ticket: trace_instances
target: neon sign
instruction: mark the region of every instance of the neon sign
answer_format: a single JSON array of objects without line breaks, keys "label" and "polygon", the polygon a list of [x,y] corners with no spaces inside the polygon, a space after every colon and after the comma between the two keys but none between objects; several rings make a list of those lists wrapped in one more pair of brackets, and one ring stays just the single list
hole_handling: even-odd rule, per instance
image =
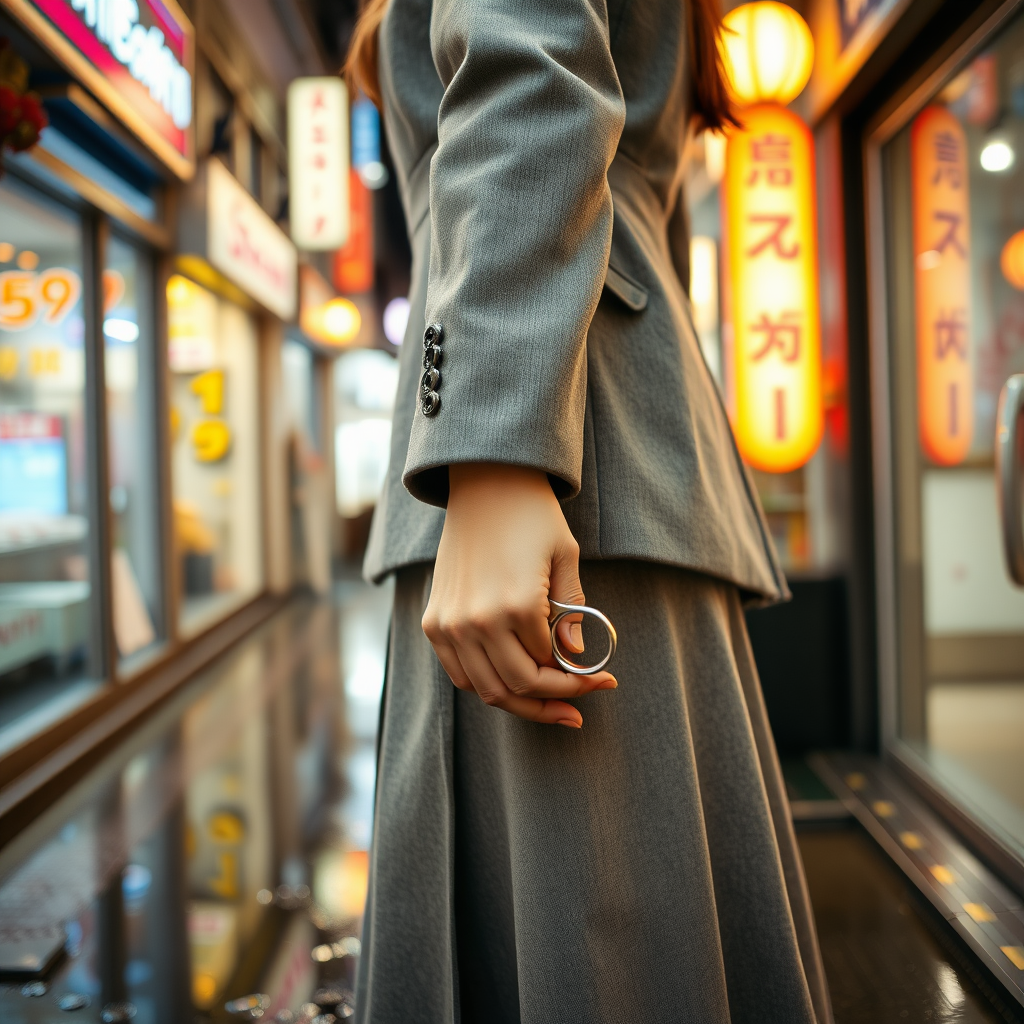
[{"label": "neon sign", "polygon": [[725,188],[733,332],[734,429],[741,454],[751,466],[773,472],[788,472],[804,464],[816,450],[824,429],[822,398],[813,144],[810,131],[798,116],[776,104],[763,104],[743,111],[743,129],[729,134]]},{"label": "neon sign", "polygon": [[938,465],[955,465],[963,461],[969,452],[973,430],[973,390],[970,330],[970,225],[967,141],[961,123],[944,107],[930,106],[917,116],[911,128],[911,155],[913,186],[913,235],[915,270],[919,437],[925,456]]},{"label": "neon sign", "polygon": [[188,179],[194,172],[192,125],[194,54],[193,28],[174,0],[0,0],[0,6],[9,9],[39,38],[58,59],[180,177]]}]

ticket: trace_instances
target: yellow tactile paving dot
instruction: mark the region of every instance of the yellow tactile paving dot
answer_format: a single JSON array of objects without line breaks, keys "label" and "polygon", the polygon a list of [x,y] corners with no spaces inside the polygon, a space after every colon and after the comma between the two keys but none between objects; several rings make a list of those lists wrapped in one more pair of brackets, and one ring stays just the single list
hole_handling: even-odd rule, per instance
[{"label": "yellow tactile paving dot", "polygon": [[864,774],[859,772],[854,772],[847,775],[845,780],[850,789],[856,791],[863,789],[866,783],[866,778]]},{"label": "yellow tactile paving dot", "polygon": [[1024,971],[1024,947],[1020,946],[1001,946],[1000,949],[1004,954],[1018,970]]},{"label": "yellow tactile paving dot", "polygon": [[904,847],[910,850],[918,850],[922,849],[924,845],[924,841],[919,833],[912,831],[905,831],[899,834],[900,841]]},{"label": "yellow tactile paving dot", "polygon": [[885,800],[877,800],[872,803],[872,809],[877,816],[881,818],[889,818],[894,816],[897,812],[897,808],[892,802]]},{"label": "yellow tactile paving dot", "polygon": [[991,922],[996,920],[996,916],[986,904],[971,902],[963,904],[963,909],[970,915],[972,919],[978,923],[984,923]]},{"label": "yellow tactile paving dot", "polygon": [[956,879],[951,869],[944,865],[940,865],[936,864],[931,866],[929,870],[935,879],[943,885],[951,885],[955,884]]}]

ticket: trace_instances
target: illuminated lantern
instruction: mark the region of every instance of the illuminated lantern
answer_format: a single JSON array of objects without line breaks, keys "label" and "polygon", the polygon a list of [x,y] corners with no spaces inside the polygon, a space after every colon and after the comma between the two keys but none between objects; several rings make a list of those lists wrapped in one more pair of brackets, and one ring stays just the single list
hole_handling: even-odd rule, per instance
[{"label": "illuminated lantern", "polygon": [[911,128],[911,157],[913,188],[913,238],[915,270],[919,437],[925,456],[935,464],[950,466],[962,462],[969,452],[973,427],[973,393],[970,334],[970,236],[967,149],[965,134],[958,120],[943,106],[929,106],[918,115]]},{"label": "illuminated lantern", "polygon": [[1009,284],[1019,290],[1024,290],[1024,229],[1013,235],[1006,243],[1001,253],[1000,264],[1003,275]]},{"label": "illuminated lantern", "polygon": [[804,464],[817,449],[824,427],[822,394],[813,141],[809,129],[797,115],[773,103],[743,111],[744,129],[729,136],[725,185],[729,275],[732,300],[734,429],[741,455],[751,466],[773,472],[788,472]]},{"label": "illuminated lantern", "polygon": [[721,47],[731,93],[738,104],[743,106],[769,102],[787,105],[800,93],[809,78],[813,61],[814,48],[811,32],[801,16],[789,6],[770,0],[760,0],[735,8],[724,16]]}]

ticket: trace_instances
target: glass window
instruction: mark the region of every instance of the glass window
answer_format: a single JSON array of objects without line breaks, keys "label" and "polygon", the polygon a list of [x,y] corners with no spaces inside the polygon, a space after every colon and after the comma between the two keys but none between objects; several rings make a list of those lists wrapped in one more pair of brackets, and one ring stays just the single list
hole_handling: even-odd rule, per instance
[{"label": "glass window", "polygon": [[95,688],[99,652],[92,643],[89,550],[89,498],[91,466],[86,425],[86,367],[82,294],[82,229],[76,216],[9,178],[0,185],[0,750],[12,746],[79,703]]},{"label": "glass window", "polygon": [[182,633],[191,635],[261,591],[263,578],[259,457],[258,384],[258,341],[255,321],[248,313],[179,275],[168,283],[169,341],[174,527],[181,594],[179,621]]},{"label": "glass window", "polygon": [[919,754],[945,787],[978,813],[1007,844],[1024,853],[1024,593],[1011,584],[1002,556],[994,474],[994,422],[998,393],[1009,375],[1024,370],[1024,265],[1016,254],[1024,237],[1024,24],[1021,20],[942,89],[885,148],[886,221],[888,233],[889,322],[898,602],[898,735]]},{"label": "glass window", "polygon": [[150,261],[142,251],[115,237],[107,245],[107,265],[103,276],[105,359],[108,422],[110,505],[112,532],[111,570],[114,636],[123,667],[129,667],[163,638],[160,511],[157,472],[154,402],[156,391]]}]

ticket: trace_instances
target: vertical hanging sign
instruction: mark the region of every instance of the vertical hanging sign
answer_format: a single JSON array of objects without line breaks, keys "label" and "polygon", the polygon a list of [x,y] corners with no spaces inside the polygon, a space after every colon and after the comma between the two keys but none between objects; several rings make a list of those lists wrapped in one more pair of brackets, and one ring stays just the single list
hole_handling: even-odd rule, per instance
[{"label": "vertical hanging sign", "polygon": [[915,270],[919,437],[925,457],[937,465],[955,465],[963,461],[970,448],[973,429],[973,390],[970,333],[970,237],[967,145],[962,125],[944,106],[930,106],[918,115],[911,128],[911,154],[913,193],[913,238]]},{"label": "vertical hanging sign", "polygon": [[350,228],[347,241],[335,254],[333,262],[333,275],[335,287],[344,294],[360,294],[372,290],[374,282],[373,215],[372,195],[354,169],[350,175]]},{"label": "vertical hanging sign", "polygon": [[336,249],[345,243],[349,229],[349,189],[348,96],[344,82],[338,77],[297,78],[288,89],[289,203],[292,239],[299,248],[309,251],[324,251]]},{"label": "vertical hanging sign", "polygon": [[813,141],[809,129],[798,116],[775,103],[746,108],[742,115],[744,128],[729,135],[726,180],[726,235],[728,239],[733,338],[734,430],[741,455],[752,467],[773,472],[786,472],[802,466],[818,448],[824,425],[822,399]]}]

